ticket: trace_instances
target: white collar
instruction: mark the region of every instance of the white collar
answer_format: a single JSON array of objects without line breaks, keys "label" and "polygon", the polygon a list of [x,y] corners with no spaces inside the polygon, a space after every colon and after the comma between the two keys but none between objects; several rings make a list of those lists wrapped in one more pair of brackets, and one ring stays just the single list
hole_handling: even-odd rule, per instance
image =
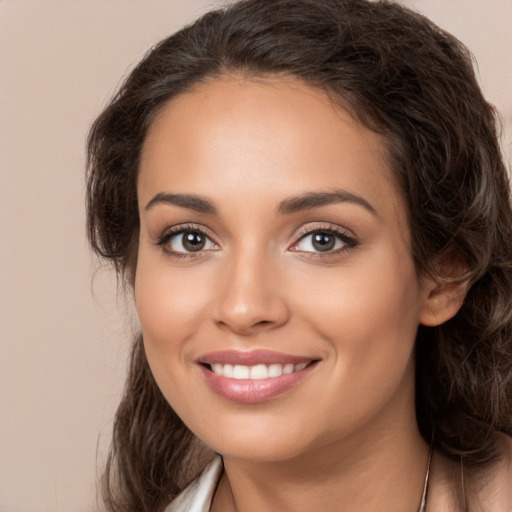
[{"label": "white collar", "polygon": [[203,473],[180,493],[165,510],[165,512],[209,512],[214,494],[223,469],[222,460],[220,456],[216,456],[214,460],[204,469]]}]

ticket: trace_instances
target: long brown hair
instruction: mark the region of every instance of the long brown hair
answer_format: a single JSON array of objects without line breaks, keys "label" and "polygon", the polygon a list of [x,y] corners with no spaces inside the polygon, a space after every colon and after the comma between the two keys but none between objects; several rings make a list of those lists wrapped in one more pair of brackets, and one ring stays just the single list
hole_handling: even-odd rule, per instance
[{"label": "long brown hair", "polygon": [[[493,461],[496,456],[496,431],[512,434],[512,214],[508,177],[499,146],[494,108],[485,101],[475,78],[470,53],[460,42],[420,15],[392,2],[359,0],[243,0],[223,9],[214,10],[155,46],[135,68],[92,127],[88,142],[88,236],[95,253],[109,261],[131,286],[136,268],[139,223],[136,190],[139,157],[149,125],[166,102],[199,82],[232,73],[245,76],[290,75],[328,93],[363,124],[383,135],[388,143],[390,163],[407,202],[414,257],[418,272],[452,281],[457,268],[463,269],[457,279],[471,282],[464,304],[455,318],[438,327],[419,327],[416,345],[416,407],[420,433],[429,441],[435,429],[435,447],[451,457],[463,457],[466,464],[476,467]],[[196,439],[164,399],[149,370],[140,335],[134,343],[126,389],[115,420],[112,450],[105,476],[105,499],[110,511],[161,511],[199,470],[207,457]],[[454,262],[451,273],[438,263],[444,259]]]}]

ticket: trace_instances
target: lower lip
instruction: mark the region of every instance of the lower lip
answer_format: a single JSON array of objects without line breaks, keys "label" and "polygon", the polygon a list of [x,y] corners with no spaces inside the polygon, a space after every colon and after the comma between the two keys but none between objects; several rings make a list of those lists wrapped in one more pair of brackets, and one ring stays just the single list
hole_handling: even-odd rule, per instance
[{"label": "lower lip", "polygon": [[200,368],[208,384],[213,391],[224,398],[234,402],[245,404],[253,404],[263,402],[271,399],[289,390],[299,384],[313,369],[317,365],[316,362],[299,371],[277,377],[257,380],[245,379],[234,379],[225,377],[217,374],[200,364]]}]

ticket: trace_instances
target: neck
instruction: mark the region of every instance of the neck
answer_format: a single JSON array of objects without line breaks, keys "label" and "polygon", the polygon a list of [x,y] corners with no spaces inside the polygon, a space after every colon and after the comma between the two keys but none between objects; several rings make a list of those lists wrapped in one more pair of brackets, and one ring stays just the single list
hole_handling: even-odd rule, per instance
[{"label": "neck", "polygon": [[410,420],[374,432],[361,430],[340,442],[320,447],[298,457],[283,461],[243,461],[228,457],[224,459],[225,472],[222,478],[211,511],[248,512],[279,510],[283,512],[304,512],[314,510],[353,512],[416,512],[420,506],[428,460],[429,446],[421,437],[417,429],[415,418],[413,414]]}]

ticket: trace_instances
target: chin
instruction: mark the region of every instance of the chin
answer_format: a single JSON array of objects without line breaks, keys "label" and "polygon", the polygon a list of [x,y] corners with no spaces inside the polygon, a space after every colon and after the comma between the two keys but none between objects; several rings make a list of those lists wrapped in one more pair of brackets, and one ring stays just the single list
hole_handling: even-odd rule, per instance
[{"label": "chin", "polygon": [[304,435],[289,430],[282,422],[280,426],[259,423],[261,424],[243,428],[239,425],[230,425],[221,427],[217,430],[213,428],[201,436],[201,432],[197,432],[202,442],[224,457],[257,462],[271,462],[284,461],[296,458],[304,451],[309,443]]}]

